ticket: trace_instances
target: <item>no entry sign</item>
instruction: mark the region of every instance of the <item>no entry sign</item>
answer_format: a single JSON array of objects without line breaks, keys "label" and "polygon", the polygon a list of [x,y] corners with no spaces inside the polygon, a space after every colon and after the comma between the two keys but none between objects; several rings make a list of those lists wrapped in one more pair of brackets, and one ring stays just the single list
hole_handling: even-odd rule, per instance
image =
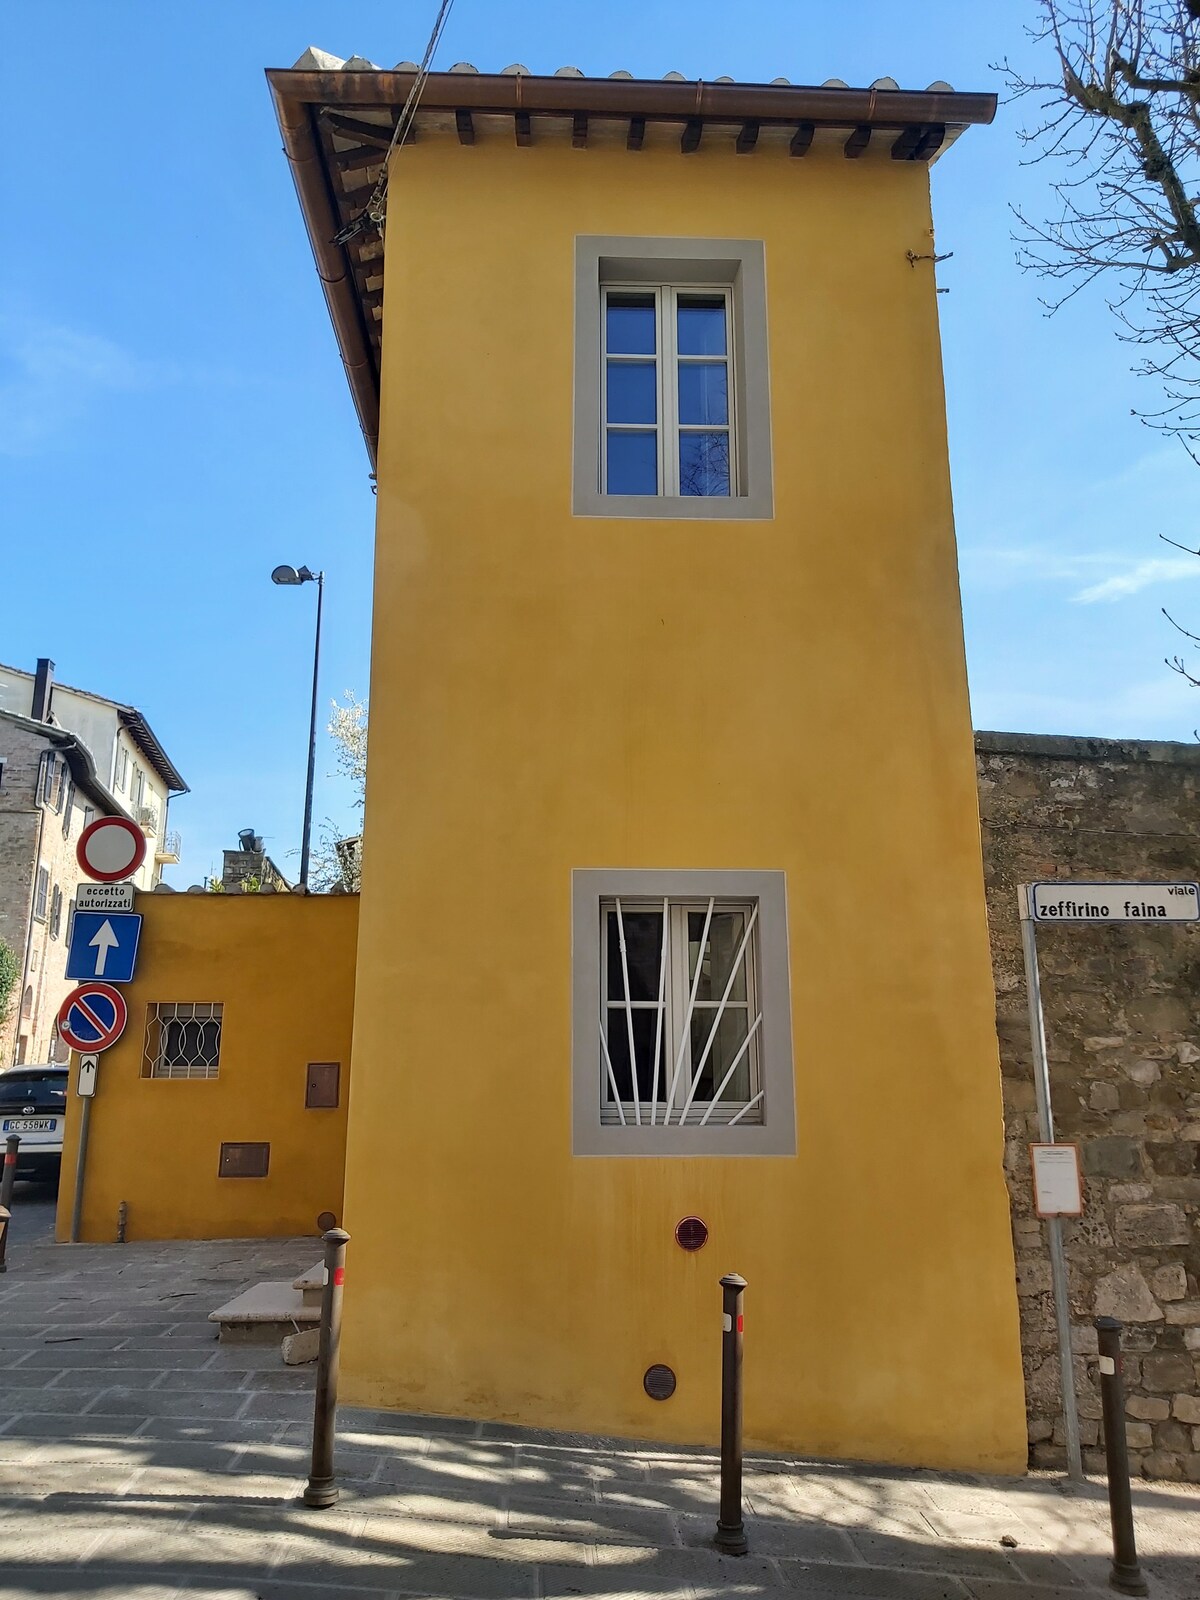
[{"label": "no entry sign", "polygon": [[147,846],[145,834],[134,822],[118,817],[103,817],[90,824],[81,834],[77,847],[77,859],[82,871],[95,881],[106,883],[116,882],[130,876],[137,871],[145,857]]},{"label": "no entry sign", "polygon": [[121,992],[109,984],[93,982],[80,985],[65,1000],[58,1014],[58,1033],[69,1047],[80,1052],[97,1053],[111,1047],[120,1037],[127,1022],[127,1007]]}]

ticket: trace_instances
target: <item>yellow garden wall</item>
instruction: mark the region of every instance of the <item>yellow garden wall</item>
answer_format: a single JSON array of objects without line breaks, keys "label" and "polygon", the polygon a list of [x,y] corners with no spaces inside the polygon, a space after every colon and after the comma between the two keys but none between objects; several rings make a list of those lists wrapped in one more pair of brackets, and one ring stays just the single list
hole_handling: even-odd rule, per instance
[{"label": "yellow garden wall", "polygon": [[[328,1209],[341,1217],[358,904],[355,896],[141,894],[136,908],[144,917],[136,979],[123,988],[130,1012],[124,1037],[100,1058],[91,1123],[81,1237],[95,1242],[114,1239],[119,1203],[127,1201],[129,1239],[209,1238],[315,1234],[317,1214]],[[218,1078],[203,1080],[152,1079],[143,1075],[148,1003],[222,1001],[223,1021]],[[56,1236],[69,1236],[80,1106],[75,1090],[77,1059],[73,1060]],[[266,1178],[218,1178],[222,1141],[269,1141],[271,1148]],[[305,1109],[306,1063],[337,1060],[343,1065],[338,1109]]]},{"label": "yellow garden wall", "polygon": [[[927,173],[921,165],[762,149],[749,159],[707,147],[681,158],[676,135],[640,152],[487,139],[462,149],[451,134],[426,136],[394,162],[389,215],[368,795],[346,1206],[351,1243],[342,1364],[345,1399],[637,1436],[712,1441],[718,1432],[719,1275],[747,1276],[746,1431],[753,1444],[946,1467],[1022,1470],[1026,1451],[1014,1276],[1002,1163],[1001,1102],[931,267],[905,259],[931,250]],[[571,869],[583,867],[782,869],[787,872],[798,1139],[795,1158],[573,1158],[571,1151]],[[776,516],[763,522],[590,520],[571,516],[574,239],[577,233],[765,239]],[[677,1369],[677,1395],[658,1405],[642,1393],[642,1371],[659,1360]],[[674,1223],[691,1212],[710,1223],[710,1244],[691,1257],[672,1242]]]}]

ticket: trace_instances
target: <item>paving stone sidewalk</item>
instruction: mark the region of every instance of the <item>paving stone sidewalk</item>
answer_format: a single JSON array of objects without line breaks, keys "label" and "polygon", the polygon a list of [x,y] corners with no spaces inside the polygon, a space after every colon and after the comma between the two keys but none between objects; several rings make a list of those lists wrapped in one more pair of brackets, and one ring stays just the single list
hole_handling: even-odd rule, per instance
[{"label": "paving stone sidewalk", "polygon": [[[380,1600],[384,1596],[511,1600],[652,1596],[688,1600],[723,1594],[818,1600],[1078,1600],[1109,1591],[1107,1509],[1100,1484],[1068,1497],[1051,1477],[1010,1480],[757,1456],[746,1463],[750,1556],[724,1559],[711,1548],[718,1484],[714,1453],[343,1408],[339,1418],[340,1504],[318,1513],[298,1501],[306,1470],[313,1368],[284,1369],[274,1348],[217,1344],[206,1314],[238,1289],[262,1278],[290,1278],[317,1259],[312,1240],[75,1247],[52,1245],[50,1199],[19,1185],[8,1276],[0,1278],[0,1600],[41,1595],[120,1600]],[[1200,1597],[1200,1492],[1194,1486],[1137,1485],[1138,1538],[1155,1597]]]}]

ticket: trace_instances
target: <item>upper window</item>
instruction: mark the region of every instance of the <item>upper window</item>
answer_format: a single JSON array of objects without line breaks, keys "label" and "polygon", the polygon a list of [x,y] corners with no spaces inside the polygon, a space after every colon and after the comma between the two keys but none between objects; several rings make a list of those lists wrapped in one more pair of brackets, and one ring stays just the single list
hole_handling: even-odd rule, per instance
[{"label": "upper window", "polygon": [[50,877],[48,868],[39,865],[37,869],[35,889],[34,916],[40,920],[46,920],[48,912]]},{"label": "upper window", "polygon": [[652,518],[764,518],[773,515],[763,246],[759,241],[679,239],[581,238],[577,240],[574,507],[576,514]]},{"label": "upper window", "polygon": [[118,746],[114,774],[114,788],[118,791],[125,790],[129,761],[128,751],[122,746]]},{"label": "upper window", "polygon": [[583,870],[573,873],[573,1149],[577,1155],[789,1155],[795,1152],[794,1098],[784,876],[781,872]]},{"label": "upper window", "polygon": [[53,889],[51,898],[49,918],[49,934],[52,939],[58,939],[61,928],[63,901],[62,889],[56,885]]},{"label": "upper window", "polygon": [[133,776],[131,788],[131,797],[133,805],[140,806],[144,803],[145,787],[145,775],[143,770],[135,764],[133,770]]},{"label": "upper window", "polygon": [[730,290],[702,293],[664,285],[651,291],[607,285],[604,290],[603,492],[610,495],[730,496],[735,456],[731,409]]}]

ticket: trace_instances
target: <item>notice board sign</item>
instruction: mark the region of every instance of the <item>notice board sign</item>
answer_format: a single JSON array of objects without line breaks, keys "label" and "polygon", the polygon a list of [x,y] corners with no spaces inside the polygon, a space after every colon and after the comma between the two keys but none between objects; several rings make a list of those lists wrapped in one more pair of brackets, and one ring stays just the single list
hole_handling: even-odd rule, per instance
[{"label": "notice board sign", "polygon": [[1038,1217],[1079,1216],[1083,1213],[1083,1200],[1079,1148],[1076,1144],[1036,1143],[1030,1145],[1035,1210]]}]

